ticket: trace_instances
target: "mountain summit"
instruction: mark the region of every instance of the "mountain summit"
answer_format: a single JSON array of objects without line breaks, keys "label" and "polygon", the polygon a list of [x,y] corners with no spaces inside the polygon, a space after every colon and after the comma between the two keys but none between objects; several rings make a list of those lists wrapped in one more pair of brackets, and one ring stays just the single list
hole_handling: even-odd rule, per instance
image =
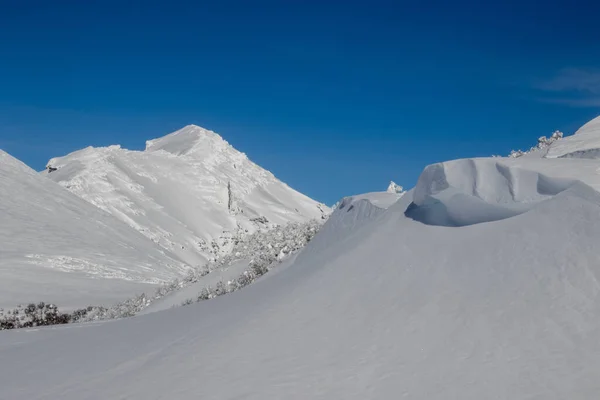
[{"label": "mountain summit", "polygon": [[325,218],[329,211],[328,207],[294,190],[279,180],[270,172],[255,164],[216,133],[194,125],[189,125],[163,137],[147,141],[145,151],[130,151],[117,146],[97,148],[89,147],[49,161],[43,174],[82,198],[120,219],[186,263],[195,265],[228,251],[236,237],[275,225]]},{"label": "mountain summit", "polygon": [[183,128],[160,138],[146,141],[146,152],[165,151],[177,156],[192,154],[200,152],[204,155],[210,150],[218,152],[223,151],[229,148],[237,153],[221,136],[214,132],[195,125],[188,125]]}]

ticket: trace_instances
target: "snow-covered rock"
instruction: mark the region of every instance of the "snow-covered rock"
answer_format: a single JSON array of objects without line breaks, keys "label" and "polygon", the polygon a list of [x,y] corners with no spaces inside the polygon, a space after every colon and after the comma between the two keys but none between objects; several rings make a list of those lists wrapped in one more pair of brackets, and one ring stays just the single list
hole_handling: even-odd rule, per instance
[{"label": "snow-covered rock", "polygon": [[174,275],[183,274],[189,268],[174,257],[116,218],[83,200],[42,176],[0,149],[0,307],[13,307],[20,303],[39,302],[52,302],[59,305],[63,310],[94,304],[105,304],[126,298],[137,291],[146,290],[153,284],[166,281]]},{"label": "snow-covered rock", "polygon": [[404,193],[404,188],[401,186],[396,184],[395,182],[391,181],[386,191],[386,192],[391,193]]},{"label": "snow-covered rock", "polygon": [[197,265],[229,251],[236,236],[292,222],[303,222],[313,219],[323,219],[330,212],[329,208],[292,189],[280,181],[271,173],[256,165],[217,134],[194,125],[190,125],[161,138],[147,141],[145,151],[130,151],[117,146],[98,148],[89,147],[63,157],[51,159],[44,174],[75,194],[120,219],[188,264]]}]

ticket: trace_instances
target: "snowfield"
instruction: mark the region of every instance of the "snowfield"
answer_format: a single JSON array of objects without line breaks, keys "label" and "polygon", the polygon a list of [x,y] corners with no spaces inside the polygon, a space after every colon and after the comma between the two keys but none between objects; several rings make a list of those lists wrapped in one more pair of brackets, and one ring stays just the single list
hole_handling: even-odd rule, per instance
[{"label": "snowfield", "polygon": [[[432,165],[424,169],[415,188],[407,192],[372,193],[343,199],[314,239],[282,268],[233,293],[184,307],[166,308],[131,318],[87,324],[0,332],[0,394],[7,399],[246,399],[500,399],[596,399],[600,390],[600,259],[597,248],[600,235],[600,178],[598,162],[578,152],[593,147],[588,141],[599,140],[587,128],[578,131],[589,139],[569,146],[569,158],[545,157],[566,138],[555,141],[536,156],[456,160]],[[179,154],[181,147],[173,145],[172,151]]]},{"label": "snowfield", "polygon": [[[9,361],[0,365],[0,380],[7,398],[60,399],[150,398],[202,399],[327,398],[362,399],[366,398],[473,399],[489,398],[532,399],[594,398],[600,388],[596,375],[600,364],[598,281],[600,270],[595,249],[600,232],[600,194],[582,183],[548,198],[520,214],[502,220],[459,227],[427,225],[404,216],[411,192],[386,209],[377,208],[364,198],[337,209],[323,229],[287,269],[240,291],[196,304],[114,322],[3,333],[0,357]],[[353,227],[342,235],[343,226]]]}]

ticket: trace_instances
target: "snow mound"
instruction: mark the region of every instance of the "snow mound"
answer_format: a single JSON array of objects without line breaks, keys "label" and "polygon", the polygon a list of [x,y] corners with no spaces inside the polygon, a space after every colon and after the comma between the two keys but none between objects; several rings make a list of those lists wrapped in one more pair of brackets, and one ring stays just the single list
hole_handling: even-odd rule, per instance
[{"label": "snow mound", "polygon": [[407,216],[421,222],[432,225],[449,226],[457,227],[500,220],[518,215],[531,209],[541,202],[549,199],[577,184],[575,180],[561,178],[549,177],[539,172],[508,166],[493,159],[466,159],[431,165],[427,167],[421,175],[414,190],[413,202],[406,211]]},{"label": "snow mound", "polygon": [[396,193],[382,192],[373,192],[360,195],[350,196],[343,198],[339,203],[330,217],[333,221],[328,224],[330,226],[342,223],[346,228],[359,222],[373,219],[378,215],[383,213],[383,211],[399,201],[402,196]]},{"label": "snow mound", "polygon": [[14,307],[20,303],[39,302],[54,302],[63,310],[95,304],[105,304],[126,298],[137,291],[148,289],[151,285],[168,280],[174,274],[183,274],[188,268],[183,264],[122,222],[45,178],[8,154],[0,150],[0,307]]},{"label": "snow mound", "polygon": [[280,181],[272,174],[251,161],[217,134],[194,125],[190,125],[168,135],[147,142],[145,151],[131,151],[115,146],[100,148],[90,147],[50,161],[44,175],[89,202],[118,218],[187,264],[198,265],[228,253],[238,237],[260,230],[265,230],[292,222],[305,222],[312,219],[324,219],[330,211],[327,207],[294,190]]},{"label": "snow mound", "polygon": [[600,117],[597,117],[584,125],[572,135],[556,142],[551,145],[546,155],[547,158],[586,158],[595,159],[600,158]]},{"label": "snow mound", "polygon": [[365,194],[350,196],[344,198],[339,202],[338,209],[346,209],[356,203],[363,200],[378,208],[386,209],[399,200],[403,196],[397,193],[383,192],[373,192]]},{"label": "snow mound", "polygon": [[[340,231],[344,231],[351,230],[351,227],[362,224],[366,221],[376,219],[377,216],[382,214],[388,206],[392,204],[389,193],[384,193],[376,192],[362,195],[346,197],[341,200],[330,217],[327,224],[322,229],[330,230],[334,229]],[[385,206],[376,205],[383,199]]]}]

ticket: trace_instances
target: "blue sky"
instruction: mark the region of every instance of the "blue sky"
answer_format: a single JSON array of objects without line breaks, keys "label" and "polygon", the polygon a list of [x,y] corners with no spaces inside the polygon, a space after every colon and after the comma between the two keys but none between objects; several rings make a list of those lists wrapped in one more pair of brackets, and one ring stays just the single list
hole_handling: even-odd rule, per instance
[{"label": "blue sky", "polygon": [[550,3],[505,1],[494,5],[473,1],[311,1],[129,2],[35,1],[19,2],[0,0],[0,147],[37,169],[43,169],[47,160],[89,145],[119,144],[130,149],[142,149],[146,139],[158,137],[191,123],[216,131],[249,157],[295,188],[328,204],[345,195],[385,189],[390,180],[412,187],[423,167],[431,163],[455,158],[508,153],[513,148],[529,148],[538,137],[559,129],[568,134],[600,112],[600,24],[596,23],[600,5],[578,1]]}]

